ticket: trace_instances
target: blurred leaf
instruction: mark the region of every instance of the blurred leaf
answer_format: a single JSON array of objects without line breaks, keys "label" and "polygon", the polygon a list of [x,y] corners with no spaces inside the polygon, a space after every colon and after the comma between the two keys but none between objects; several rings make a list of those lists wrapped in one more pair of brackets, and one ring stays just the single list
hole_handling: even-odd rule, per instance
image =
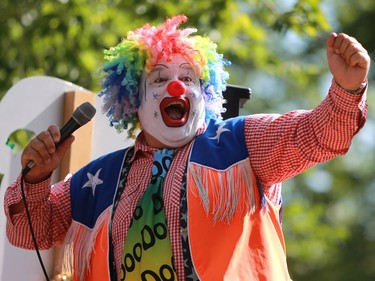
[{"label": "blurred leaf", "polygon": [[31,139],[35,136],[35,132],[25,129],[18,129],[10,134],[6,142],[6,145],[10,147],[12,151],[13,154],[16,154],[24,149]]}]

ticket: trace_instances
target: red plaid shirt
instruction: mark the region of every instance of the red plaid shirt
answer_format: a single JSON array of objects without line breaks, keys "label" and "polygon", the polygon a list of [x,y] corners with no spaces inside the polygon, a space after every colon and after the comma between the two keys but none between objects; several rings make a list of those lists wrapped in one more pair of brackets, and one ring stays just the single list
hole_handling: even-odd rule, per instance
[{"label": "red plaid shirt", "polygon": [[[245,137],[249,153],[252,168],[263,188],[265,194],[273,203],[278,204],[281,196],[281,183],[318,163],[326,161],[336,156],[346,153],[353,137],[365,123],[367,112],[366,95],[353,95],[345,92],[334,81],[327,97],[319,106],[312,110],[296,110],[283,115],[260,114],[248,116],[245,122]],[[27,196],[38,244],[41,249],[46,249],[62,241],[71,222],[70,199],[70,176],[65,181],[57,183],[50,188],[49,180],[36,184],[26,184]],[[142,133],[135,142],[135,149],[131,167],[125,188],[113,219],[113,234],[114,254],[118,275],[120,274],[122,251],[128,228],[133,212],[137,203],[150,181],[153,158],[152,153],[153,149],[145,144]],[[189,153],[189,144],[179,150],[166,177],[164,187],[165,205],[176,268],[180,280],[185,280],[179,218],[180,188]],[[12,244],[32,250],[33,246],[24,212],[10,217],[8,207],[21,200],[20,177],[6,190],[5,201],[5,212],[8,218],[7,229],[8,238]]]}]

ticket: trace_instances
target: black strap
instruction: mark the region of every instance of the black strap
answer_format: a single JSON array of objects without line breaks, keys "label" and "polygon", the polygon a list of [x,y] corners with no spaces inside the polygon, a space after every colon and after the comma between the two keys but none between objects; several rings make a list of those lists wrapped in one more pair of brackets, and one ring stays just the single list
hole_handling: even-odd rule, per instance
[{"label": "black strap", "polygon": [[116,281],[117,279],[116,266],[114,256],[114,252],[112,240],[112,224],[113,218],[119,202],[122,194],[125,187],[129,171],[131,167],[131,163],[130,161],[134,153],[134,147],[130,147],[127,151],[126,154],[121,172],[119,181],[119,185],[117,188],[115,199],[113,205],[112,213],[111,218],[109,225],[109,263],[110,269],[109,267],[111,281]]}]

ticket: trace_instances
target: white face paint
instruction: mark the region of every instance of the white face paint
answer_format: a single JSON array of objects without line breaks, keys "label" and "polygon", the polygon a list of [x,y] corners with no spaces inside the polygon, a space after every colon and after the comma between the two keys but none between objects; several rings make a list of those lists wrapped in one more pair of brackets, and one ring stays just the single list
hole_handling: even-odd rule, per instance
[{"label": "white face paint", "polygon": [[[142,126],[148,144],[158,148],[169,147],[175,148],[180,147],[186,144],[194,138],[199,128],[203,126],[204,122],[205,110],[204,100],[198,75],[195,72],[192,65],[185,60],[181,55],[176,54],[171,61],[162,60],[151,69],[149,73],[143,73],[140,85],[140,106],[138,110],[138,116]],[[172,85],[177,85],[179,90],[177,92],[168,93],[167,88],[172,81]],[[186,90],[181,89],[178,81],[182,82],[185,86]]]}]

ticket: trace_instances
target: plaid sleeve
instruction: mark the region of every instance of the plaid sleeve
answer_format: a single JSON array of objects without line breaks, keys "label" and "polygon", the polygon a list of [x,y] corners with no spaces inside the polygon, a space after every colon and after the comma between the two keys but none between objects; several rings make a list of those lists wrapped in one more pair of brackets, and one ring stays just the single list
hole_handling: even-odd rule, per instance
[{"label": "plaid sleeve", "polygon": [[352,95],[341,88],[333,81],[328,94],[321,104],[311,110],[295,110],[282,115],[258,114],[248,116],[245,123],[245,135],[252,167],[259,181],[265,186],[269,186],[280,183],[300,173],[318,163],[330,160],[336,156],[345,154],[348,150],[354,136],[363,126],[366,120],[367,114],[366,91],[361,95]]},{"label": "plaid sleeve", "polygon": [[[39,249],[48,249],[56,243],[61,242],[71,222],[70,201],[69,190],[70,182],[69,178],[50,187],[50,178],[37,184],[31,184],[25,183],[25,189],[26,199],[30,213],[32,222]],[[9,211],[9,207],[22,201],[21,188],[21,176],[19,176],[15,182],[7,188],[4,198],[4,208],[7,221],[6,231],[8,239],[13,245],[27,249],[33,249],[34,247],[30,232],[25,209],[19,213],[11,215]]]}]

